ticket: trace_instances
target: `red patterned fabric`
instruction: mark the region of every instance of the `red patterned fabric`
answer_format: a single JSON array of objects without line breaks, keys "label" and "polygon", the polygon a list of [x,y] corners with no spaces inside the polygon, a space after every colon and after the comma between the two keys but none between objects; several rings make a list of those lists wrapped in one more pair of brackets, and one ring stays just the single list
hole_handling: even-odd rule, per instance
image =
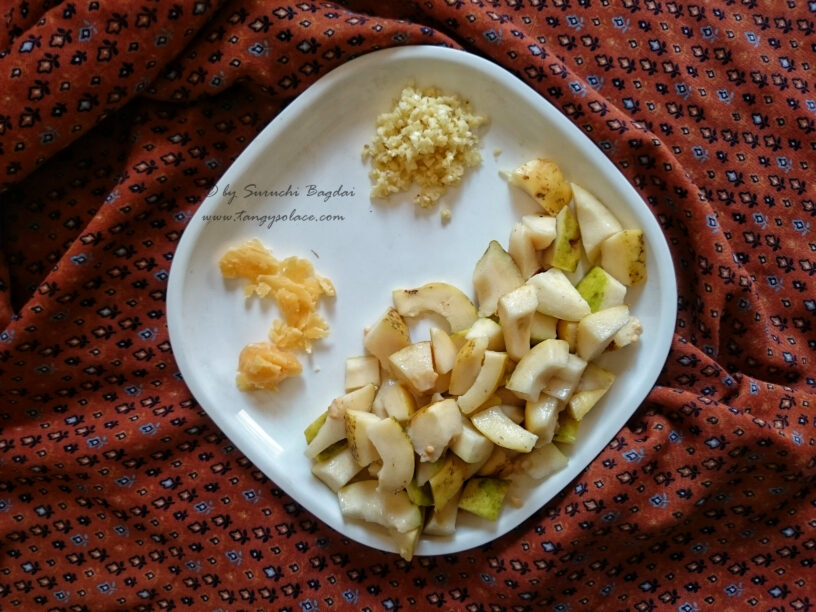
[{"label": "red patterned fabric", "polygon": [[[343,2],[11,0],[0,11],[0,580],[0,610],[399,610],[809,610],[816,604],[816,464],[816,276],[816,194],[812,177],[816,142],[816,3],[807,0],[694,2],[655,0],[438,0],[415,2]],[[475,52],[514,72],[556,106],[602,148],[648,202],[672,247],[678,280],[679,312],[673,346],[660,379],[642,407],[593,463],[560,495],[515,531],[480,549],[407,562],[346,540],[313,518],[255,468],[208,419],[178,377],[166,326],[165,283],[179,236],[212,186],[258,132],[307,86],[346,60],[382,47],[441,43]]]}]

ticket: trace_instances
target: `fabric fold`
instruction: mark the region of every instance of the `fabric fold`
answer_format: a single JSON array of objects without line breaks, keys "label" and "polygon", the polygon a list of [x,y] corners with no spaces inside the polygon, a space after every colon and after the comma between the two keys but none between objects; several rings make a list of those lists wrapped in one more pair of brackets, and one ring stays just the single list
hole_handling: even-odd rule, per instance
[{"label": "fabric fold", "polygon": [[[0,12],[0,536],[5,562],[0,588],[0,608],[141,609],[540,609],[806,609],[810,603],[814,462],[814,195],[809,175],[814,139],[812,5],[805,0],[705,3],[518,1],[496,2],[284,2],[187,0],[133,3],[86,1],[9,3]],[[660,224],[673,255],[679,299],[671,351],[647,399],[586,469],[518,528],[482,547],[408,562],[348,540],[316,519],[244,457],[197,403],[178,371],[167,327],[166,283],[179,238],[219,179],[267,124],[311,84],[352,58],[384,48],[420,44],[456,47],[487,59],[523,80],[585,133],[634,186]]]},{"label": "fabric fold", "polygon": [[3,91],[3,111],[0,115],[0,136],[3,145],[0,157],[0,191],[23,179],[34,169],[145,90],[165,66],[185,48],[194,33],[206,23],[214,11],[213,3],[197,0],[188,0],[180,3],[141,7],[136,10],[123,10],[106,2],[70,3],[50,8],[33,25],[17,35],[0,59],[0,68],[6,76]]}]

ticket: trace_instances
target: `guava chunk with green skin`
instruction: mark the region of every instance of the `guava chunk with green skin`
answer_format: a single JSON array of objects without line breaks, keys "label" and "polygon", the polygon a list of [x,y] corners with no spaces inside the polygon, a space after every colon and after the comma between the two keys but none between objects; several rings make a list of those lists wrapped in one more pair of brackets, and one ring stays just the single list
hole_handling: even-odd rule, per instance
[{"label": "guava chunk with green skin", "polygon": [[599,266],[595,266],[588,272],[576,286],[579,293],[588,303],[593,313],[606,308],[623,304],[627,290],[625,286]]},{"label": "guava chunk with green skin", "polygon": [[486,477],[474,477],[466,482],[459,500],[459,508],[493,521],[497,520],[503,507],[505,498],[510,485],[510,481],[502,479]]}]

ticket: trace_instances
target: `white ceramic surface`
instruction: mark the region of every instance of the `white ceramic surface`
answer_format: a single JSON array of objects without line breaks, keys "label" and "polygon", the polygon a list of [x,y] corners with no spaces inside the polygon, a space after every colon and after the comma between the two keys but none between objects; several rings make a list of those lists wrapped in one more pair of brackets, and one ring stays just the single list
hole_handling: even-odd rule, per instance
[{"label": "white ceramic surface", "polygon": [[[168,293],[168,318],[172,347],[183,378],[198,401],[231,441],[282,489],[331,527],[352,539],[383,550],[394,550],[388,536],[379,528],[342,519],[335,495],[311,474],[302,431],[343,389],[344,358],[362,353],[362,331],[390,305],[391,289],[417,286],[432,280],[443,280],[469,290],[473,267],[492,238],[506,245],[513,221],[537,208],[523,193],[508,186],[498,174],[538,155],[556,158],[567,176],[597,194],[626,225],[646,230],[649,282],[629,294],[629,302],[645,328],[641,344],[621,351],[604,363],[619,375],[614,387],[584,421],[579,442],[564,448],[570,456],[569,466],[528,492],[522,507],[506,507],[496,523],[463,514],[455,537],[421,539],[416,555],[452,553],[480,545],[515,528],[566,486],[609,442],[649,392],[665,360],[675,325],[676,291],[672,261],[661,230],[643,201],[598,147],[531,88],[496,65],[463,51],[421,46],[380,51],[358,58],[327,74],[292,103],[250,144],[199,208],[183,234],[172,265]],[[417,211],[408,195],[392,197],[389,202],[372,202],[368,196],[371,181],[359,151],[372,137],[377,114],[386,111],[408,81],[460,94],[491,121],[483,134],[483,163],[442,200],[453,211],[450,223],[442,224],[438,208],[429,213]],[[241,282],[222,279],[217,262],[226,249],[254,236],[260,239],[279,257],[295,255],[311,259],[317,271],[333,280],[338,295],[322,309],[332,328],[330,338],[316,344],[301,376],[284,382],[278,392],[239,392],[234,382],[238,353],[245,344],[265,339],[277,310],[265,301],[243,298]],[[245,221],[247,215],[268,215],[267,223]],[[323,221],[291,220],[308,215],[333,217]],[[206,220],[206,215],[232,215],[231,219]]]}]

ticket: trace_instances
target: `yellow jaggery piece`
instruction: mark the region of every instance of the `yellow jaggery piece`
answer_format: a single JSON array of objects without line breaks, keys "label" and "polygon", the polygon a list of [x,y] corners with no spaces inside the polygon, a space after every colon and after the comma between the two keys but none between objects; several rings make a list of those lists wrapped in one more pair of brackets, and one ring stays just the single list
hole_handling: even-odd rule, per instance
[{"label": "yellow jaggery piece", "polygon": [[413,201],[422,207],[432,207],[449,187],[460,183],[466,170],[481,164],[480,141],[477,129],[488,122],[487,118],[474,114],[468,102],[455,95],[447,95],[434,88],[420,90],[410,85],[405,87],[391,111],[379,115],[376,122],[376,133],[372,142],[364,146],[363,157],[371,160],[372,198],[380,198],[409,189],[413,183],[421,188]]},{"label": "yellow jaggery piece", "polygon": [[229,249],[220,260],[219,265],[222,275],[226,278],[244,278],[254,282],[258,276],[277,273],[279,265],[278,261],[258,239],[251,239],[239,247]]},{"label": "yellow jaggery piece", "polygon": [[306,319],[314,306],[316,301],[305,288],[284,277],[263,277],[265,284],[269,278],[268,284],[271,289],[271,295],[276,301],[286,323],[290,326],[297,328],[301,328],[305,325]]},{"label": "yellow jaggery piece", "polygon": [[316,276],[312,264],[306,260],[294,257],[289,257],[283,261],[276,275],[260,275],[257,280],[257,286],[267,291],[277,302],[282,315],[289,326],[305,331],[308,325],[317,322],[325,323],[319,316],[313,317],[319,299],[323,294],[331,297],[335,294],[333,285],[327,279]]},{"label": "yellow jaggery piece", "polygon": [[283,349],[310,352],[312,341],[328,336],[329,330],[328,324],[317,313],[312,313],[302,329],[290,326],[279,320],[275,321],[272,328],[269,333],[270,340]]},{"label": "yellow jaggery piece", "polygon": [[261,389],[276,390],[279,383],[289,377],[300,374],[302,367],[296,356],[292,353],[281,348],[270,342],[251,343],[244,347],[239,356],[238,374],[236,378],[237,386],[242,390],[256,390]]},{"label": "yellow jaggery piece", "polygon": [[[252,239],[237,247],[230,248],[220,260],[219,265],[223,276],[227,278],[242,278],[248,281],[244,290],[246,297],[253,296],[275,299],[283,320],[275,320],[269,332],[269,342],[256,345],[239,359],[238,386],[243,389],[275,388],[283,378],[301,373],[301,367],[292,351],[311,352],[312,341],[328,336],[329,325],[316,311],[319,300],[322,296],[334,297],[335,289],[330,280],[316,274],[312,265],[308,260],[296,257],[288,257],[279,261],[258,239]],[[257,368],[258,374],[249,373],[248,367]],[[297,368],[292,367],[292,359],[297,364]],[[268,380],[269,386],[264,386],[263,380]]]}]

